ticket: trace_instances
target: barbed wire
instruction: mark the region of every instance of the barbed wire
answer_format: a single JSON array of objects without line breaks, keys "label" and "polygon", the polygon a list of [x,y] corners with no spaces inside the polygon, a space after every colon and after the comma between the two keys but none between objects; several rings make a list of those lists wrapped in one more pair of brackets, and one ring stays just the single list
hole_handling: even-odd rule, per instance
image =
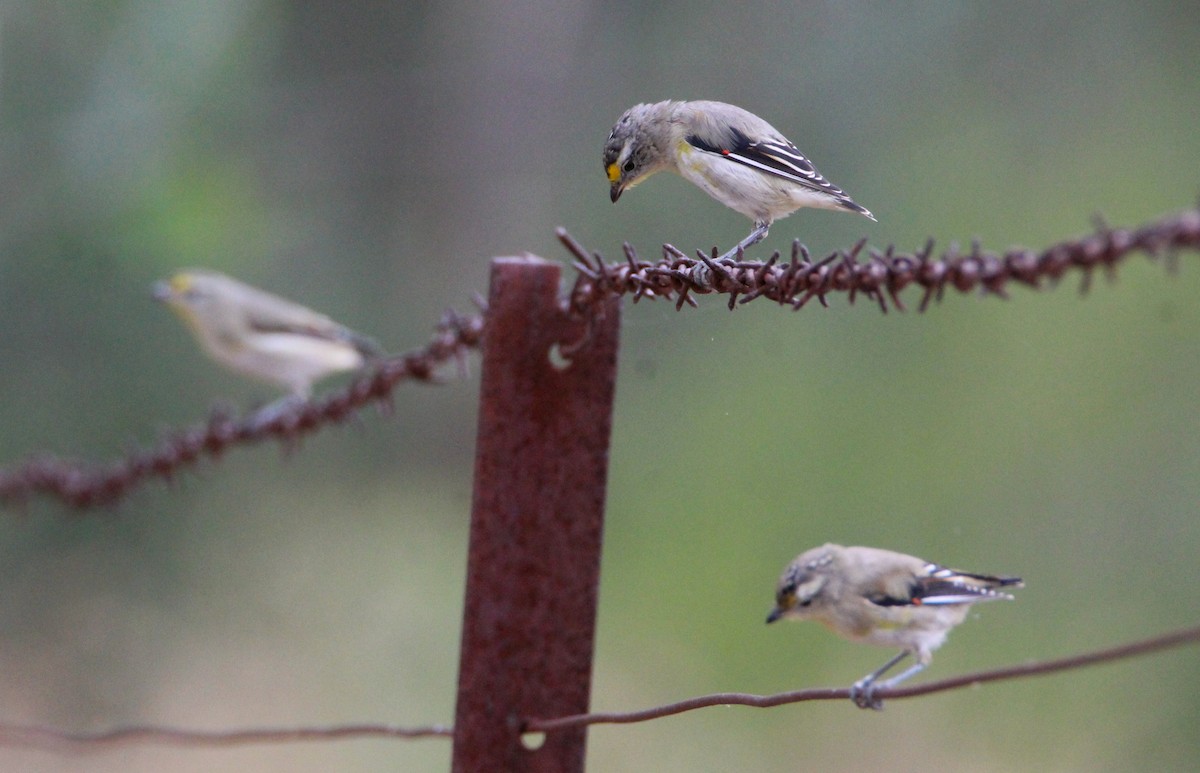
[{"label": "barbed wire", "polygon": [[375,402],[390,412],[393,391],[402,381],[435,382],[440,367],[453,360],[463,375],[466,371],[466,352],[479,347],[485,322],[482,315],[467,316],[446,312],[429,343],[415,351],[386,357],[342,388],[314,400],[268,405],[270,417],[264,420],[257,411],[239,419],[221,410],[214,411],[204,424],[166,434],[152,449],[135,451],[110,464],[92,464],[43,454],[9,469],[0,469],[0,504],[21,505],[36,493],[54,498],[79,509],[113,504],[150,478],[171,479],[182,469],[206,459],[216,459],[233,446],[253,444],[273,439],[290,445],[327,424],[343,422],[361,407]]},{"label": "barbed wire", "polygon": [[[798,311],[815,298],[824,306],[828,295],[845,292],[852,304],[860,293],[875,302],[885,314],[890,306],[905,311],[899,293],[913,284],[924,289],[918,309],[923,312],[933,300],[941,300],[948,288],[965,294],[977,290],[1007,299],[1007,287],[1014,282],[1036,289],[1062,278],[1071,269],[1082,271],[1082,292],[1089,288],[1094,270],[1101,267],[1111,276],[1119,262],[1138,252],[1154,258],[1182,249],[1200,249],[1200,208],[1170,215],[1136,229],[1112,228],[1097,217],[1093,234],[1055,244],[1040,251],[1015,247],[1000,254],[983,250],[977,240],[964,255],[954,243],[939,258],[933,258],[934,242],[931,237],[920,252],[899,254],[892,245],[883,250],[867,247],[865,237],[847,250],[838,250],[816,261],[801,242],[793,242],[790,260],[783,262],[778,251],[766,261],[721,262],[699,251],[693,259],[672,245],[664,245],[661,261],[643,261],[629,243],[624,244],[625,262],[607,263],[599,253],[588,251],[560,227],[556,235],[572,254],[579,274],[567,301],[581,315],[612,296],[631,295],[635,302],[644,298],[674,299],[676,308],[697,304],[693,296],[716,293],[728,295],[729,309],[762,297]],[[866,261],[857,261],[865,250]]]},{"label": "barbed wire", "polygon": [[[0,724],[0,747],[29,748],[60,752],[96,751],[114,747],[150,744],[183,747],[226,747],[258,744],[379,738],[412,739],[453,736],[453,727],[442,725],[407,727],[370,723],[322,727],[254,728],[229,731],[204,731],[153,725],[130,726],[95,732],[72,732],[49,727]],[[1046,661],[1037,661],[912,685],[877,689],[876,696],[882,699],[902,699],[986,683],[1061,672],[1155,653],[1200,642],[1200,625],[1112,647]],[[519,733],[548,733],[576,727],[600,724],[625,724],[643,722],[709,707],[735,705],[768,708],[815,700],[849,700],[851,688],[812,688],[767,695],[740,693],[714,693],[638,711],[589,713],[553,718],[527,718],[519,728]]]},{"label": "barbed wire", "polygon": [[[778,251],[765,261],[720,262],[700,252],[692,259],[672,245],[664,245],[661,261],[643,261],[629,243],[624,246],[624,261],[608,263],[598,252],[590,252],[560,227],[557,236],[573,257],[577,275],[563,302],[570,310],[587,319],[613,297],[674,300],[676,309],[697,305],[695,295],[727,294],[729,308],[763,298],[798,311],[814,299],[827,306],[827,296],[844,292],[852,304],[860,294],[869,298],[885,313],[891,308],[906,310],[899,294],[913,284],[923,289],[919,312],[950,290],[966,293],[977,290],[1006,299],[1011,282],[1037,289],[1057,281],[1074,268],[1082,273],[1081,291],[1087,291],[1097,267],[1112,276],[1118,263],[1139,252],[1154,259],[1166,255],[1172,271],[1177,251],[1200,249],[1200,209],[1169,215],[1135,229],[1112,227],[1098,219],[1093,233],[1039,250],[1016,248],[1000,253],[984,251],[976,241],[964,255],[954,243],[936,259],[932,238],[916,253],[899,253],[891,246],[882,250],[867,247],[865,239],[816,261],[799,241],[793,243],[790,259],[783,262]],[[203,459],[219,457],[232,447],[272,440],[290,444],[328,424],[340,423],[370,402],[390,408],[394,388],[403,381],[435,382],[437,369],[452,359],[465,371],[467,351],[480,347],[487,314],[467,317],[449,311],[440,322],[431,341],[422,349],[388,358],[341,389],[310,401],[293,403],[261,420],[255,413],[238,419],[224,410],[215,410],[204,424],[166,434],[151,450],[138,450],[106,465],[42,455],[0,470],[0,505],[21,505],[34,495],[50,496],[78,509],[115,504],[148,479],[168,479]],[[586,338],[563,349],[563,353],[586,344]]]}]

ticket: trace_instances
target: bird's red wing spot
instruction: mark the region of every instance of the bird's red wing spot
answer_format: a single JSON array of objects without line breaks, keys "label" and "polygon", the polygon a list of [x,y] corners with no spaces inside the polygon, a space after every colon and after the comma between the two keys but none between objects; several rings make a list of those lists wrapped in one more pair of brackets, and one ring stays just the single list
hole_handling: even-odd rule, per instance
[{"label": "bird's red wing spot", "polygon": [[914,605],[922,605],[923,601],[920,597],[914,597],[911,602]]},{"label": "bird's red wing spot", "polygon": [[721,154],[726,156],[731,155],[731,151],[727,149],[722,149],[720,150]]}]

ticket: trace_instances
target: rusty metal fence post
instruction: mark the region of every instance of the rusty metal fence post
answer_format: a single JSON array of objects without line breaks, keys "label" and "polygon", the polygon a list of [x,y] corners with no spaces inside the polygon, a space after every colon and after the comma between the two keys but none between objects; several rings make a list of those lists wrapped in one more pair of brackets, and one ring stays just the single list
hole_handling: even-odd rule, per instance
[{"label": "rusty metal fence post", "polygon": [[[589,328],[565,315],[558,298],[560,266],[535,258],[498,258],[493,261],[483,354],[480,408],[452,766],[456,772],[579,773],[584,767],[586,728],[550,733],[539,749],[527,749],[520,740],[522,717],[551,717],[587,711],[589,702],[609,442],[619,329],[619,304],[611,300]],[[564,368],[551,361],[552,346],[577,341],[589,336]]]}]

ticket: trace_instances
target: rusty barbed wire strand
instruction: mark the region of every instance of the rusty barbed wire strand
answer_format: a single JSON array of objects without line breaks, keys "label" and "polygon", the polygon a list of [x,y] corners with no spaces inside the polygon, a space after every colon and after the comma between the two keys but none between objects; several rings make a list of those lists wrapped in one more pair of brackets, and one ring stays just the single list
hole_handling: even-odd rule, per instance
[{"label": "rusty barbed wire strand", "polygon": [[466,370],[466,352],[479,347],[484,325],[483,315],[465,316],[446,311],[429,343],[416,351],[386,357],[344,387],[317,399],[287,405],[283,410],[271,410],[269,420],[260,420],[255,412],[240,418],[215,410],[205,423],[169,433],[151,449],[135,451],[110,464],[92,464],[47,455],[37,456],[12,468],[0,469],[0,505],[20,505],[36,494],[55,498],[78,509],[115,504],[136,487],[155,477],[170,481],[181,469],[195,465],[204,458],[216,459],[233,446],[251,444],[273,439],[290,444],[326,425],[343,422],[362,407],[374,402],[391,411],[393,390],[403,381],[434,382],[440,367],[453,360],[463,374]]},{"label": "rusty barbed wire strand", "polygon": [[566,302],[582,316],[610,297],[632,295],[634,303],[644,298],[674,300],[677,310],[685,304],[697,305],[694,295],[727,294],[729,309],[762,297],[798,311],[814,299],[825,305],[827,295],[846,292],[852,304],[860,294],[875,302],[885,314],[889,309],[906,310],[899,294],[912,284],[924,289],[918,309],[924,312],[932,301],[940,301],[948,289],[964,293],[976,290],[1007,299],[1009,285],[1013,282],[1036,289],[1059,280],[1072,268],[1082,272],[1081,290],[1086,292],[1097,267],[1112,275],[1117,263],[1138,252],[1156,258],[1183,249],[1200,249],[1200,210],[1194,209],[1167,216],[1135,229],[1113,228],[1097,218],[1094,233],[1040,250],[1014,248],[1001,253],[984,251],[976,240],[965,254],[954,243],[937,259],[932,238],[916,253],[898,253],[892,245],[883,250],[867,247],[865,239],[816,261],[799,241],[793,243],[790,260],[783,261],[778,251],[766,261],[719,262],[699,251],[693,259],[671,245],[663,245],[663,258],[656,262],[643,260],[627,242],[624,246],[624,261],[607,263],[599,253],[590,252],[560,227],[555,233],[574,258],[578,275]]},{"label": "rusty barbed wire strand", "polygon": [[[897,699],[913,697],[991,682],[1054,673],[1151,654],[1178,647],[1200,643],[1200,625],[1113,647],[1047,661],[1034,661],[1014,666],[984,671],[908,686],[879,689],[875,695],[881,699]],[[720,693],[701,696],[644,710],[628,712],[599,712],[547,719],[526,718],[521,732],[547,732],[586,725],[605,724],[625,724],[647,721],[712,706],[738,705],[766,708],[812,700],[850,699],[850,688],[813,688],[768,695],[758,695],[743,693]]]},{"label": "rusty barbed wire strand", "polygon": [[0,747],[37,749],[56,752],[98,751],[113,748],[133,746],[162,745],[181,747],[227,747],[274,743],[287,743],[309,741],[352,740],[370,738],[414,739],[438,737],[452,737],[454,731],[449,726],[402,727],[371,723],[341,726],[286,728],[253,728],[229,731],[206,731],[150,725],[125,727],[95,732],[69,732],[46,726],[12,725],[0,724]]},{"label": "rusty barbed wire strand", "polygon": [[[798,311],[814,299],[825,305],[829,294],[846,293],[852,304],[860,294],[869,298],[885,313],[891,308],[906,310],[899,294],[912,284],[924,288],[918,311],[941,299],[948,288],[964,293],[977,290],[1004,298],[1012,281],[1036,289],[1059,280],[1072,268],[1082,272],[1081,291],[1086,292],[1097,267],[1113,276],[1117,264],[1136,253],[1168,258],[1171,271],[1177,251],[1200,249],[1200,210],[1192,208],[1134,229],[1113,228],[1098,218],[1093,233],[1039,251],[1017,248],[1001,253],[985,252],[976,241],[964,255],[954,243],[937,259],[932,238],[916,253],[899,253],[891,246],[882,251],[867,247],[865,239],[816,261],[799,241],[793,243],[790,260],[782,261],[778,252],[765,261],[720,262],[702,252],[692,259],[672,245],[663,245],[663,258],[655,263],[641,259],[631,245],[624,245],[624,262],[607,263],[599,253],[588,251],[562,228],[556,230],[559,239],[572,255],[578,274],[563,303],[584,318],[597,314],[606,299],[631,295],[635,303],[643,298],[673,300],[677,309],[697,305],[696,295],[726,294],[730,309],[762,297]],[[138,486],[153,478],[169,480],[180,470],[207,458],[217,458],[232,446],[274,439],[288,444],[331,423],[340,423],[371,401],[390,408],[392,390],[402,381],[433,382],[437,368],[452,359],[464,370],[466,352],[479,346],[485,325],[484,316],[463,317],[449,312],[439,325],[433,339],[424,349],[387,358],[376,368],[329,395],[280,410],[268,421],[256,421],[254,414],[238,419],[218,409],[204,424],[169,434],[150,451],[135,451],[105,466],[44,455],[0,470],[0,505],[18,505],[39,493],[80,509],[116,503]],[[564,356],[588,342],[586,338],[562,346]]]}]

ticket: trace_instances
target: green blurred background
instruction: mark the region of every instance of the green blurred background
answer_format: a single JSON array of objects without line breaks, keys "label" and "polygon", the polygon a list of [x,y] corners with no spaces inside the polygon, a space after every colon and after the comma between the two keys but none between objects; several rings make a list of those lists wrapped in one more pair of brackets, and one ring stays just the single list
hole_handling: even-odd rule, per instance
[{"label": "green blurred background", "polygon": [[[1087,231],[1094,213],[1131,226],[1192,205],[1200,191],[1200,11],[1194,3],[773,4],[544,2],[436,3],[112,2],[8,2],[0,6],[0,452],[4,464],[41,451],[102,461],[203,417],[214,403],[247,408],[275,395],[212,366],[148,292],[151,282],[183,266],[209,266],[316,307],[399,351],[423,344],[441,311],[486,290],[488,258],[528,251],[564,261],[555,225],[615,259],[625,239],[650,256],[664,240],[686,247],[730,246],[750,225],[677,177],[656,177],[611,206],[599,154],[612,122],[631,103],[672,97],[729,100],[767,117],[880,221],[806,210],[775,225],[763,253],[799,237],[820,254],[865,236],[912,250],[927,239],[1038,247]],[[793,314],[763,302],[728,312],[719,298],[678,314],[666,303],[627,306],[614,437],[593,704],[599,710],[631,710],[716,690],[767,691],[850,684],[891,653],[839,640],[815,625],[762,625],[780,568],[799,551],[826,541],[883,546],[969,569],[1022,574],[1028,583],[1017,602],[985,606],[937,655],[931,677],[1077,652],[1197,622],[1200,477],[1200,264],[1185,253],[1176,276],[1140,258],[1081,298],[1074,275],[1052,292],[1015,291],[1011,300],[953,295],[925,315],[888,313],[843,298]],[[274,446],[236,450],[167,486],[154,482],[114,509],[80,515],[41,501],[0,521],[0,721],[96,730],[136,722],[209,728],[378,721],[409,725],[452,721],[478,384],[400,388],[396,412],[325,430],[288,455]],[[838,701],[765,710],[715,709],[589,734],[589,770],[1186,770],[1200,761],[1200,653],[1193,649],[1100,668],[893,703],[880,715]],[[347,742],[210,751],[133,748],[76,757],[0,749],[0,769],[31,771],[323,771],[446,770],[449,742]]]}]

